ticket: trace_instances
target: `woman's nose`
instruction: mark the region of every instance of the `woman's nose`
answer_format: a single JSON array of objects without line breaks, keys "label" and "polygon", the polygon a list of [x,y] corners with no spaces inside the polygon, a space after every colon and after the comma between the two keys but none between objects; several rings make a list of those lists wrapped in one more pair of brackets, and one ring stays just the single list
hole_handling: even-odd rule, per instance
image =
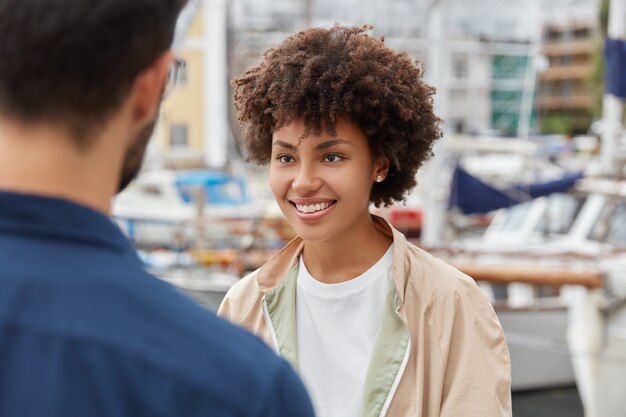
[{"label": "woman's nose", "polygon": [[304,166],[300,166],[297,172],[295,177],[292,182],[292,189],[299,194],[305,195],[318,190],[322,186],[322,181],[316,171],[310,167]]}]

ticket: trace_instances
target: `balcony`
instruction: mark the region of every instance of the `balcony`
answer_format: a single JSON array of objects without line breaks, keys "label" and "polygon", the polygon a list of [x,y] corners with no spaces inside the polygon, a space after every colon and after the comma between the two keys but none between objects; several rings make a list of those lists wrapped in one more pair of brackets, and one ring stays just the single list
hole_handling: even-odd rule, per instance
[{"label": "balcony", "polygon": [[585,64],[581,65],[573,65],[554,67],[549,68],[539,73],[539,80],[544,81],[568,80],[585,79],[590,75],[592,68],[590,64]]},{"label": "balcony", "polygon": [[541,47],[541,52],[542,54],[549,57],[560,56],[585,55],[591,55],[594,51],[595,47],[594,42],[590,39],[583,40],[561,41],[547,43]]},{"label": "balcony", "polygon": [[586,109],[592,108],[593,102],[593,96],[589,94],[576,94],[578,95],[564,96],[551,96],[537,97],[535,101],[537,109],[542,110],[563,110]]}]

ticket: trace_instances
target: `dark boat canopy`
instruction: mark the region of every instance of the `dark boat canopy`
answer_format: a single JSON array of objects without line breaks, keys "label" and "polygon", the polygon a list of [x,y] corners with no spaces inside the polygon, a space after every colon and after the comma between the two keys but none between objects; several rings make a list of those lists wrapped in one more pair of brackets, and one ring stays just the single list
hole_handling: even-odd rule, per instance
[{"label": "dark boat canopy", "polygon": [[502,189],[494,187],[471,175],[457,164],[453,174],[449,204],[449,209],[457,208],[465,214],[483,214],[495,210],[508,207],[557,192],[565,192],[572,188],[578,180],[583,177],[582,172],[567,175],[559,179],[547,182],[527,184],[518,184]]}]

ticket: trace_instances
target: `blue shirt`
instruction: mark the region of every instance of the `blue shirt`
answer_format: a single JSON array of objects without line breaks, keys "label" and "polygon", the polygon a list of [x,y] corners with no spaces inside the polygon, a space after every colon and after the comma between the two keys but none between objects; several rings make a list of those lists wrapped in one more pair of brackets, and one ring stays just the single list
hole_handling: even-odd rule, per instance
[{"label": "blue shirt", "polygon": [[313,416],[309,399],[300,381],[286,362],[279,358],[256,337],[216,317],[163,282],[146,273],[129,242],[105,215],[64,200],[0,192],[0,417],[155,416],[304,416]]}]

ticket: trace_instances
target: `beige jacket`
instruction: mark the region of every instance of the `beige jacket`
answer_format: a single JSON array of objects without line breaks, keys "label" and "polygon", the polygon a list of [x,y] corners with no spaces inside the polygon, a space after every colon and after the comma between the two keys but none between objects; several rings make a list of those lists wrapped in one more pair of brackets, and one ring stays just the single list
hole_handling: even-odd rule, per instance
[{"label": "beige jacket", "polygon": [[[510,375],[509,353],[502,329],[489,301],[471,278],[413,245],[382,219],[375,217],[375,225],[394,239],[393,282],[379,328],[367,373],[361,417],[378,417],[496,417],[511,416]],[[297,369],[298,365],[297,352],[295,300],[298,259],[303,247],[302,241],[296,238],[263,266],[233,286],[225,297],[218,314],[248,329],[259,336]]]}]

